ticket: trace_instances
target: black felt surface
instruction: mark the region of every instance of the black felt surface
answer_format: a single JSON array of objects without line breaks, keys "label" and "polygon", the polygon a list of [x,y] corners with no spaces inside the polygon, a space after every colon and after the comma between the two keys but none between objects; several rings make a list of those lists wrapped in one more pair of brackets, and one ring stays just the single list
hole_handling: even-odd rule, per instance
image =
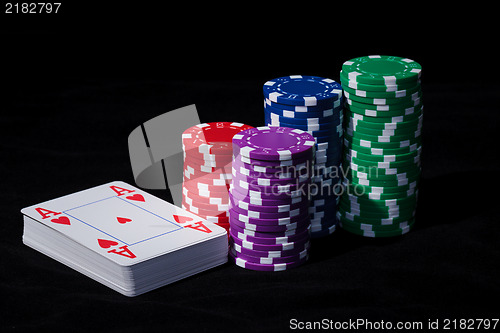
[{"label": "black felt surface", "polygon": [[[57,35],[62,26],[50,26],[42,39],[33,31],[3,35],[10,48],[2,56],[6,67],[1,96],[1,173],[0,210],[3,216],[0,231],[0,328],[6,331],[52,330],[133,332],[138,331],[287,331],[292,317],[302,321],[329,319],[336,321],[363,318],[375,321],[422,321],[425,328],[429,319],[498,317],[499,278],[500,230],[497,197],[490,192],[498,188],[498,95],[500,86],[486,73],[472,78],[443,64],[432,49],[393,45],[344,47],[342,52],[312,55],[308,53],[282,54],[284,61],[274,65],[274,54],[261,52],[260,36],[252,35],[247,44],[218,35],[213,27],[183,53],[170,44],[162,48],[146,47],[159,44],[159,39],[145,41],[136,35],[109,39],[93,30],[87,33]],[[422,156],[423,171],[416,228],[403,237],[386,240],[365,239],[340,230],[330,237],[314,241],[309,262],[301,267],[281,273],[252,272],[228,264],[134,298],[125,297],[23,245],[20,208],[114,180],[134,183],[128,155],[127,138],[130,132],[143,122],[172,109],[195,103],[202,122],[232,120],[256,126],[263,125],[261,85],[267,80],[279,76],[301,73],[336,78],[342,62],[352,57],[375,53],[402,55],[422,62],[425,113],[423,133],[424,145]],[[443,57],[461,48],[454,41],[446,38],[437,50]],[[472,64],[474,59],[465,56],[452,64]],[[149,191],[156,196],[169,199],[166,191]],[[26,67],[30,60],[39,66]]]}]

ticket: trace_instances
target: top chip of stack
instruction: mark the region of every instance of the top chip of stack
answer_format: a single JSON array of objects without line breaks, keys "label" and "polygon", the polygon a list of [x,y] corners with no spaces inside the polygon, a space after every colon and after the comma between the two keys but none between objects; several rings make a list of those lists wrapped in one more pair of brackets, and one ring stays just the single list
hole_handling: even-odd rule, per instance
[{"label": "top chip of stack", "polygon": [[388,237],[400,235],[409,231],[414,226],[418,188],[418,184],[421,172],[420,158],[421,152],[421,132],[423,115],[422,94],[420,81],[421,65],[410,59],[391,56],[373,55],[354,59],[344,62],[340,76],[346,99],[345,106],[344,133],[344,157],[343,166],[346,177],[343,183],[346,189],[341,198],[338,216],[343,228],[353,233],[369,237]]},{"label": "top chip of stack", "polygon": [[314,76],[293,75],[274,79],[266,82],[263,86],[265,119],[267,125],[293,128],[306,131],[313,136],[316,142],[316,152],[312,174],[310,210],[312,237],[321,237],[332,233],[335,229],[337,223],[336,214],[337,197],[334,193],[334,189],[340,180],[340,172],[336,172],[340,167],[341,160],[342,118],[342,89],[340,84],[331,79]]},{"label": "top chip of stack", "polygon": [[254,127],[234,122],[215,122],[196,125],[185,130],[182,136],[182,141],[184,153],[183,192],[182,208],[219,225],[229,230],[229,201],[228,192],[232,177],[231,171],[232,155],[232,139],[234,135],[242,131]]},{"label": "top chip of stack", "polygon": [[230,258],[239,266],[249,269],[274,271],[283,270],[300,265],[307,260],[309,252],[310,227],[308,194],[310,179],[310,166],[314,157],[314,138],[309,134],[301,130],[283,127],[259,127],[240,132],[233,137],[233,180],[230,194],[231,206],[229,211],[231,244]]},{"label": "top chip of stack", "polygon": [[342,91],[341,87],[338,83],[331,79],[314,76],[293,75],[293,76],[282,77],[265,82],[263,89],[264,96],[272,102],[285,105],[304,106],[330,107],[333,101],[337,100],[341,95]]}]

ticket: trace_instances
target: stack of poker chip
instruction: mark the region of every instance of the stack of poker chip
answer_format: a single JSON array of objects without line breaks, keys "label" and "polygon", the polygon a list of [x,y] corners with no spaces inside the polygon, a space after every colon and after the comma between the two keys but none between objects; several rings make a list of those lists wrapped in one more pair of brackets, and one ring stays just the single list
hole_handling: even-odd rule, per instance
[{"label": "stack of poker chip", "polygon": [[316,142],[316,154],[313,163],[310,203],[311,233],[313,238],[326,236],[334,232],[338,221],[336,217],[337,205],[339,197],[335,193],[341,179],[342,172],[340,172],[342,141],[342,90],[341,85],[333,80],[320,77],[295,75],[270,80],[263,85],[265,118],[266,124],[270,126],[279,126],[300,129],[306,131],[312,135]]},{"label": "stack of poker chip", "polygon": [[242,131],[253,127],[239,123],[231,122],[216,122],[196,125],[185,130],[182,135],[182,140],[184,157],[183,186],[182,208],[187,210],[207,220],[223,227],[229,232],[229,217],[228,213],[229,205],[229,189],[232,177],[231,171],[232,157],[232,139],[234,135]]},{"label": "stack of poker chip", "polygon": [[400,235],[409,231],[414,225],[418,191],[418,184],[421,171],[420,158],[421,154],[422,94],[420,80],[421,66],[413,60],[399,57],[378,55],[357,58],[344,62],[340,75],[345,97],[344,161],[343,165],[346,176],[343,183],[345,190],[341,197],[338,215],[342,228],[350,232],[368,237],[388,237]]},{"label": "stack of poker chip", "polygon": [[314,138],[304,131],[285,127],[259,127],[243,131],[233,137],[233,159],[232,168],[233,180],[230,195],[231,207],[229,211],[230,221],[230,257],[238,266],[252,270],[271,271],[285,270],[299,265],[308,260],[310,233],[309,202],[310,168],[308,168],[314,157]]}]

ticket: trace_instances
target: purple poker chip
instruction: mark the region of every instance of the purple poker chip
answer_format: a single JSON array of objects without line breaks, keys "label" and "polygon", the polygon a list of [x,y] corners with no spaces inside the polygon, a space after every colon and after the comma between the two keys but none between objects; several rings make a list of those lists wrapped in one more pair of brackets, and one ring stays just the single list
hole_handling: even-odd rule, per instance
[{"label": "purple poker chip", "polygon": [[260,251],[283,251],[295,249],[298,247],[301,247],[311,239],[308,233],[301,239],[299,239],[293,242],[278,244],[268,245],[270,244],[263,244],[255,243],[245,240],[238,238],[235,234],[230,232],[230,236],[233,242],[243,248],[248,249]]},{"label": "purple poker chip", "polygon": [[234,228],[230,229],[230,232],[234,233],[236,237],[242,240],[251,242],[255,244],[270,245],[274,245],[287,243],[294,242],[308,236],[310,233],[310,227],[294,235],[277,237],[261,237],[249,235],[245,233],[238,231]]},{"label": "purple poker chip", "polygon": [[248,249],[236,244],[231,237],[229,242],[231,247],[238,253],[240,253],[256,257],[266,257],[271,258],[280,257],[284,257],[298,254],[310,246],[310,242],[308,241],[296,246],[295,248],[288,250],[282,250],[264,251]]},{"label": "purple poker chip", "polygon": [[239,208],[246,211],[252,211],[266,213],[283,213],[292,211],[292,210],[308,208],[309,206],[309,200],[303,200],[296,203],[291,204],[273,205],[264,205],[254,204],[236,199],[231,195],[229,197],[231,206]]},{"label": "purple poker chip", "polygon": [[[232,179],[232,185],[241,189],[262,192],[266,194],[269,193],[277,194],[284,193],[289,193],[291,196],[294,191],[303,188],[307,189],[307,184],[310,184],[311,182],[310,178],[306,178],[301,182],[298,181],[291,184],[283,184],[263,185],[255,184],[254,182],[250,183],[240,179]],[[319,182],[317,186],[322,185]],[[241,193],[246,193],[245,191]]]},{"label": "purple poker chip", "polygon": [[[255,165],[251,165],[240,162],[242,161],[233,160],[232,169],[239,173],[248,177],[261,178],[277,179],[286,178],[292,178],[307,174],[312,175],[312,173],[315,169],[313,162],[308,162],[296,165],[291,166],[271,167],[266,167]],[[331,171],[329,168],[323,171]]]},{"label": "purple poker chip", "polygon": [[232,180],[241,180],[250,184],[255,185],[265,186],[282,185],[291,185],[296,184],[310,180],[311,178],[310,174],[306,173],[301,175],[297,175],[293,177],[289,177],[287,178],[283,177],[279,178],[259,177],[255,177],[244,174],[237,170],[232,167]]},{"label": "purple poker chip", "polygon": [[304,220],[286,224],[284,225],[260,225],[247,223],[243,222],[231,217],[229,219],[230,226],[234,225],[239,227],[243,229],[264,233],[283,232],[296,229],[307,228],[310,224],[310,220],[307,214]]},{"label": "purple poker chip", "polygon": [[[246,209],[239,206],[231,206],[230,208],[236,213],[245,215],[249,217],[255,218],[268,219],[282,218],[299,216],[307,212],[307,213],[311,214],[309,205],[306,203],[300,207],[290,210],[279,212],[264,212]],[[315,211],[311,213],[317,213]]]},{"label": "purple poker chip", "polygon": [[229,255],[229,260],[234,263],[238,266],[244,268],[257,271],[282,271],[293,268],[297,267],[303,264],[307,261],[309,257],[307,256],[295,262],[290,262],[274,264],[264,264],[254,263],[235,256],[230,252]]},{"label": "purple poker chip", "polygon": [[229,196],[230,197],[232,196],[233,200],[236,200],[249,203],[250,204],[264,206],[272,206],[291,205],[299,203],[304,201],[308,202],[309,199],[307,195],[299,197],[293,197],[287,196],[283,198],[272,197],[270,198],[263,198],[253,197],[239,192],[233,189],[230,189]]},{"label": "purple poker chip", "polygon": [[312,159],[311,156],[300,156],[302,157],[286,160],[262,160],[252,159],[244,156],[238,155],[240,156],[234,155],[232,160],[237,163],[242,163],[247,165],[251,165],[264,167],[269,168],[276,168],[290,166],[300,165]]},{"label": "purple poker chip", "polygon": [[305,231],[310,229],[310,224],[305,225],[295,229],[283,231],[275,232],[263,232],[246,229],[245,226],[241,226],[234,224],[230,225],[230,230],[234,230],[238,232],[249,236],[261,238],[267,238],[274,239],[278,238],[294,236],[299,234]]},{"label": "purple poker chip", "polygon": [[276,217],[278,216],[267,218],[261,218],[251,217],[247,215],[237,212],[232,208],[228,211],[230,218],[231,218],[240,222],[254,225],[263,226],[281,226],[303,221],[305,219],[310,215],[308,210],[302,210],[301,214],[290,217],[291,216],[285,217]]},{"label": "purple poker chip", "polygon": [[283,190],[276,186],[272,187],[264,188],[258,190],[242,187],[241,182],[237,182],[231,185],[231,191],[238,192],[244,196],[255,198],[270,200],[279,199],[290,199],[307,196],[309,195],[309,190],[308,183],[306,183],[296,189],[287,191]]},{"label": "purple poker chip", "polygon": [[[246,176],[250,176],[247,174],[250,172],[255,173],[264,174],[266,175],[257,177],[265,177],[270,178],[273,176],[268,174],[273,174],[278,175],[273,178],[285,178],[280,174],[285,174],[287,173],[297,175],[301,175],[307,173],[311,173],[314,169],[314,165],[315,165],[313,160],[306,160],[303,162],[297,164],[293,164],[289,165],[289,163],[284,164],[280,165],[266,165],[263,163],[248,163],[242,162],[240,158],[233,159],[232,169],[234,169],[238,172]],[[292,176],[288,178],[293,178],[297,176]]]},{"label": "purple poker chip", "polygon": [[236,156],[240,155],[251,159],[264,160],[286,160],[297,159],[301,157],[312,158],[314,155],[314,146],[316,142],[313,136],[304,131],[285,127],[259,127],[243,131],[235,135],[232,140],[233,144],[233,155]]},{"label": "purple poker chip", "polygon": [[268,265],[287,263],[295,262],[299,261],[303,259],[309,255],[310,247],[304,250],[298,254],[284,257],[269,258],[263,257],[257,257],[251,256],[236,252],[234,249],[230,249],[230,253],[235,257],[241,258],[243,260],[253,263]]}]

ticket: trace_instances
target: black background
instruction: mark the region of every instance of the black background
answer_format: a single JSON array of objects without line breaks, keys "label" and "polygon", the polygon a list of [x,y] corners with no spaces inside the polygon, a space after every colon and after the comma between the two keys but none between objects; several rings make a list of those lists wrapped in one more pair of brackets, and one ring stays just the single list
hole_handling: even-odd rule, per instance
[{"label": "black background", "polygon": [[[1,64],[0,121],[2,226],[0,230],[0,326],[2,331],[30,331],[43,329],[81,331],[270,331],[287,331],[291,317],[303,321],[330,319],[338,321],[361,318],[377,321],[423,321],[426,328],[428,319],[498,318],[500,232],[496,193],[499,187],[498,141],[499,97],[498,57],[493,49],[495,31],[486,7],[447,10],[420,6],[362,8],[314,3],[274,6],[265,3],[239,4],[169,4],[162,7],[147,1],[136,3],[64,1],[58,15],[1,14]],[[310,262],[287,272],[269,273],[248,271],[228,264],[132,299],[125,297],[23,245],[21,208],[117,179],[134,184],[126,143],[130,132],[145,121],[170,110],[195,103],[202,122],[237,121],[255,126],[264,125],[261,84],[275,77],[294,74],[316,75],[337,79],[343,61],[368,54],[388,54],[412,58],[423,65],[422,83],[425,103],[423,169],[417,228],[403,237],[386,240],[358,238],[340,230],[330,237],[314,241]],[[163,198],[169,198],[167,191],[150,191]]]}]

